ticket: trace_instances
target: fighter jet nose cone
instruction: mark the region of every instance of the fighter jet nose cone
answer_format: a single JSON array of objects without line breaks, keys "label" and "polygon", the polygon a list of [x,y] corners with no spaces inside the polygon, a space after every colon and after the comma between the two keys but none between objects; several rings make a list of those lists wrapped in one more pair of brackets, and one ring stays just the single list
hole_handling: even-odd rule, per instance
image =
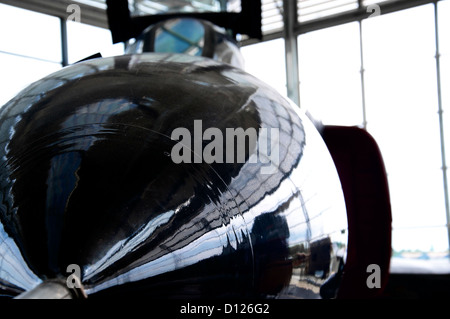
[{"label": "fighter jet nose cone", "polygon": [[[301,291],[290,287],[294,275],[299,281],[320,273],[317,286],[336,271],[345,249],[346,235],[341,232],[346,226],[345,206],[336,172],[325,145],[307,118],[267,85],[238,69],[203,58],[163,54],[142,54],[86,61],[63,69],[31,85],[0,110],[0,252],[0,278],[5,295],[17,295],[24,291],[41,292],[62,278],[67,278],[76,273],[87,296],[139,295],[165,297],[202,296],[253,296],[266,297]],[[341,247],[340,251],[332,252],[333,247]]]}]

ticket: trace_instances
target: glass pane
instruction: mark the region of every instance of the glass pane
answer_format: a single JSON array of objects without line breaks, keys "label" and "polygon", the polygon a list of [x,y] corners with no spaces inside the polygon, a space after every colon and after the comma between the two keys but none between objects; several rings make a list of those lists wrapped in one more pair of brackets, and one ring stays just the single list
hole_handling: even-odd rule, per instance
[{"label": "glass pane", "polygon": [[110,30],[72,21],[67,21],[68,54],[69,63],[74,63],[85,58],[97,53],[101,53],[103,57],[122,55],[124,51],[124,47],[123,43],[118,43],[113,45]]},{"label": "glass pane", "polygon": [[284,39],[277,39],[243,47],[240,48],[245,60],[245,71],[255,76],[270,85],[286,97],[286,81],[285,58],[285,54]]},{"label": "glass pane", "polygon": [[56,62],[61,62],[61,49],[60,22],[59,18],[30,11],[3,4],[0,4],[0,51],[11,52],[25,56],[29,56]]},{"label": "glass pane", "polygon": [[354,10],[358,8],[358,1],[354,0],[297,0],[298,10],[298,19],[300,23],[308,21],[322,18],[349,11]]},{"label": "glass pane", "polygon": [[188,19],[176,19],[165,22],[164,25],[158,28],[155,33],[154,48],[154,52],[162,52],[183,53],[191,55],[201,56],[203,51],[205,31],[203,26],[199,21],[192,19]]},{"label": "glass pane", "polygon": [[41,61],[33,59],[16,56],[8,54],[0,53],[0,70],[2,70],[0,74],[0,107],[16,95],[21,90],[33,82],[38,80],[47,75],[61,68],[61,64]]},{"label": "glass pane", "polygon": [[[450,189],[450,169],[449,171],[450,163],[450,92],[448,88],[450,88],[450,20],[448,19],[450,16],[450,1],[438,1],[438,14],[439,40],[441,59],[440,58],[441,66],[441,91],[444,120],[443,126],[444,130],[446,158],[447,172],[447,183]],[[448,196],[450,199],[450,190],[448,190]],[[450,224],[450,220],[446,221]]]},{"label": "glass pane", "polygon": [[279,0],[262,0],[261,5],[262,5],[261,9],[262,21],[261,20],[262,26],[262,30],[263,34],[266,34],[281,30],[284,26],[282,13],[283,9],[283,1]]},{"label": "glass pane", "polygon": [[352,23],[308,33],[300,36],[298,41],[299,55],[300,101],[301,107],[310,111],[312,115],[325,124],[358,125],[363,125],[361,78],[360,72],[361,66],[359,36],[359,27],[358,22]]},{"label": "glass pane", "polygon": [[388,175],[393,215],[393,248],[396,255],[401,257],[403,253],[418,250],[430,256],[431,252],[440,252],[448,250],[448,243],[442,231],[446,223],[445,216],[443,182],[441,167],[441,160],[436,77],[435,48],[435,25],[433,4],[363,20],[363,36],[368,129],[378,142],[383,155]]}]

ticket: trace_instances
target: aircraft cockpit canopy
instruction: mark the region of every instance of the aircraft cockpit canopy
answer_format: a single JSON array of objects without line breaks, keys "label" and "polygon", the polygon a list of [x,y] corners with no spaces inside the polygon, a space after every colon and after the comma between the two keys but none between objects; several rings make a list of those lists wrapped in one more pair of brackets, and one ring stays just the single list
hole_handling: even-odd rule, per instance
[{"label": "aircraft cockpit canopy", "polygon": [[189,54],[195,56],[203,56],[241,68],[243,68],[243,58],[237,45],[233,38],[229,35],[225,29],[217,26],[205,20],[191,18],[189,17],[173,18],[156,23],[146,28],[138,38],[128,48],[126,53],[131,54],[139,54],[144,52],[173,53]]}]

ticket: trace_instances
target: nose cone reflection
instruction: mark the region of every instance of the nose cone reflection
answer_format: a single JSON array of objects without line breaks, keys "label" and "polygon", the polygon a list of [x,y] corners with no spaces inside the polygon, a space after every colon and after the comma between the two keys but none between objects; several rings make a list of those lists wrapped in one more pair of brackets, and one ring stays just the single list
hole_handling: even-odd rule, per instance
[{"label": "nose cone reflection", "polygon": [[[338,178],[325,145],[307,118],[268,86],[241,70],[203,58],[169,54],[142,54],[86,61],[59,71],[33,84],[0,109],[0,290],[5,295],[13,296],[33,288],[46,279],[67,275],[67,266],[74,264],[80,267],[83,288],[89,297],[116,296],[191,297],[319,297],[320,286],[337,271],[345,253],[346,237],[346,221],[345,208]],[[178,141],[170,137],[176,128],[185,128],[192,133],[193,145],[197,143],[194,122],[201,120],[203,130],[216,128],[226,136],[226,128],[256,129],[277,128],[279,132],[279,161],[270,163],[252,160],[257,156],[256,146],[247,141],[244,161],[190,162],[175,163],[170,153]],[[265,175],[260,168],[276,163],[274,171]],[[212,141],[202,138],[202,149]],[[197,155],[193,146],[191,150],[193,159]]]}]

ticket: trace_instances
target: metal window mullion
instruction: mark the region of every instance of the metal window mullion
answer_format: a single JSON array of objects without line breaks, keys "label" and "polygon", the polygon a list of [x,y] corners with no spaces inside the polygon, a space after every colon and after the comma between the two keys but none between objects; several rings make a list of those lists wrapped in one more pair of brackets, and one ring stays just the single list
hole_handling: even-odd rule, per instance
[{"label": "metal window mullion", "polygon": [[63,67],[67,66],[69,64],[68,59],[68,48],[67,29],[67,23],[66,19],[60,17],[61,42],[61,63]]},{"label": "metal window mullion", "polygon": [[362,25],[362,21],[358,21],[359,25],[360,47],[360,59],[361,67],[360,71],[361,81],[361,89],[363,120],[363,128],[367,130],[367,112],[366,107],[365,86],[365,72],[364,57],[363,44]]},{"label": "metal window mullion", "polygon": [[449,192],[447,174],[446,156],[444,132],[443,105],[442,107],[441,78],[440,56],[439,37],[438,14],[438,4],[436,1],[434,4],[435,26],[435,32],[436,54],[435,58],[436,62],[437,87],[438,99],[438,111],[439,119],[440,137],[441,147],[442,167],[444,194],[446,215],[447,225],[446,224],[447,229],[449,249],[450,251],[450,207]]},{"label": "metal window mullion", "polygon": [[300,105],[299,90],[299,79],[298,58],[297,37],[294,33],[294,26],[297,20],[297,2],[290,0],[284,0],[283,3],[284,39],[285,43],[285,57],[286,75],[287,95],[295,104]]}]

